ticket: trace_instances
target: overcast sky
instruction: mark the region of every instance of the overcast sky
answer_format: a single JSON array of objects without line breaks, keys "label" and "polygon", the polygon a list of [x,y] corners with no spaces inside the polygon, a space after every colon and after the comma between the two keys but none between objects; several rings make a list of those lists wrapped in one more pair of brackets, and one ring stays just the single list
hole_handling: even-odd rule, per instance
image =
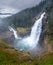
[{"label": "overcast sky", "polygon": [[23,9],[31,7],[36,5],[42,0],[0,0],[0,8],[5,7],[11,7],[17,9]]}]

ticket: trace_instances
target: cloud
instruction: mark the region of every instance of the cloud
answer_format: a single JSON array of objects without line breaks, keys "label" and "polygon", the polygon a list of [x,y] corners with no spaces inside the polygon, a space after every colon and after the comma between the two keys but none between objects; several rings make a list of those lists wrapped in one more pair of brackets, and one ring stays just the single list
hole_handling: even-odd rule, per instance
[{"label": "cloud", "polygon": [[5,7],[10,7],[18,9],[23,9],[31,7],[36,5],[42,0],[0,0],[0,8]]}]

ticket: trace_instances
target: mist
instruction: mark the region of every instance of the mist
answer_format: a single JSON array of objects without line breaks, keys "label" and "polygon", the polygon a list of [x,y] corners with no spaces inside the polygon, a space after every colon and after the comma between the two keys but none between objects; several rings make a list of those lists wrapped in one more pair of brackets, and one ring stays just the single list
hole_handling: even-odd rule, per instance
[{"label": "mist", "polygon": [[23,9],[29,8],[35,6],[41,2],[41,0],[0,0],[0,8],[9,7],[16,9],[22,10]]}]

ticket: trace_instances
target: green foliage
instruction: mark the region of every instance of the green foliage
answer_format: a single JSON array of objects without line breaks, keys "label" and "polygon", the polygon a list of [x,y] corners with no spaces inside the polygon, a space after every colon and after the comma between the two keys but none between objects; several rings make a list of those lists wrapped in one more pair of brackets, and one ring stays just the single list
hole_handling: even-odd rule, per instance
[{"label": "green foliage", "polygon": [[32,21],[34,17],[40,13],[43,9],[46,3],[46,1],[40,1],[42,2],[38,5],[31,8],[28,8],[12,16],[5,19],[4,20],[4,21],[8,21],[10,26],[11,25],[13,24],[15,27],[31,27],[34,23],[34,21]]},{"label": "green foliage", "polygon": [[32,28],[28,28],[18,27],[17,30],[19,33],[20,34],[24,34],[28,33],[31,29]]},{"label": "green foliage", "polygon": [[53,0],[51,0],[52,2],[48,7],[47,5],[47,12],[48,16],[47,20],[48,24],[48,38],[51,44],[52,43],[53,44]]},{"label": "green foliage", "polygon": [[[8,45],[5,45],[7,44],[2,41],[0,41],[0,65],[53,65],[53,51],[52,53],[48,53],[38,57],[32,57],[29,55],[29,51],[28,53],[26,52],[27,53],[19,51],[11,48],[12,47],[8,47]],[[8,48],[3,47],[6,46]]]},{"label": "green foliage", "polygon": [[48,53],[44,55],[40,58],[40,60],[39,65],[53,65],[53,53]]}]

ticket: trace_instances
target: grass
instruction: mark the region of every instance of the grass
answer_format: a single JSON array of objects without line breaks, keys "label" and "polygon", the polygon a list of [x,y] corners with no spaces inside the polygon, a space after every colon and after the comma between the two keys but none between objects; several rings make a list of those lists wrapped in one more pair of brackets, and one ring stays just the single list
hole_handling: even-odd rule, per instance
[{"label": "grass", "polygon": [[17,50],[13,48],[10,48],[12,47],[8,45],[2,41],[0,41],[0,65],[53,65],[53,52],[49,53],[47,53],[38,57],[31,57],[29,53],[28,52],[24,52]]},{"label": "grass", "polygon": [[48,53],[44,55],[40,58],[40,60],[39,65],[53,65],[53,53]]},{"label": "grass", "polygon": [[18,27],[17,30],[18,32],[24,34],[22,33],[27,33],[27,31],[28,31],[32,28],[28,28]]},{"label": "grass", "polygon": [[50,44],[53,52],[53,35],[48,35],[48,44]]}]

